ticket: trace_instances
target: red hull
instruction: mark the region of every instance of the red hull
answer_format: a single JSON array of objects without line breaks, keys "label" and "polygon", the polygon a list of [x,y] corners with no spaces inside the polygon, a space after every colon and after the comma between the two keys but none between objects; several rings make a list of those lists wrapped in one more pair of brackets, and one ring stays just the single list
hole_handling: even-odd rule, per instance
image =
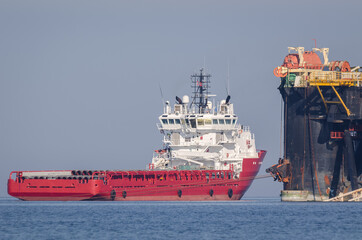
[{"label": "red hull", "polygon": [[239,200],[246,192],[258,172],[266,152],[260,150],[258,158],[243,159],[243,169],[238,178],[233,178],[231,170],[186,170],[180,171],[176,170],[148,171],[101,171],[93,173],[92,176],[73,176],[77,179],[40,179],[26,178],[22,177],[22,172],[12,172],[17,174],[16,179],[9,178],[8,183],[8,194],[21,200],[36,201],[67,201],[94,200],[139,201],[195,201],[218,200]]}]

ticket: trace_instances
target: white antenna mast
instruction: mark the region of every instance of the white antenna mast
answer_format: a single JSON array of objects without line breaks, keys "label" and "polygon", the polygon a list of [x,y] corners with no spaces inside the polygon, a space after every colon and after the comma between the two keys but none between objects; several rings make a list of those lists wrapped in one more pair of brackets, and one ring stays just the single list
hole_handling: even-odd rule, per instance
[{"label": "white antenna mast", "polygon": [[230,68],[229,64],[230,66],[229,60],[228,58],[227,67],[227,95],[230,95]]},{"label": "white antenna mast", "polygon": [[164,109],[165,107],[165,103],[163,94],[162,89],[160,83],[158,84],[159,86],[161,97],[161,99],[162,103]]}]

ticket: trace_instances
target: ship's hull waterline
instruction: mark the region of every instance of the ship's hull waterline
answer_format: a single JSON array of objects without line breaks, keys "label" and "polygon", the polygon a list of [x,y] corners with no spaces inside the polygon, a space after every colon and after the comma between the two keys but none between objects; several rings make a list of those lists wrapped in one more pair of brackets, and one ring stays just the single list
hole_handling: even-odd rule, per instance
[{"label": "ship's hull waterline", "polygon": [[171,101],[166,101],[163,106],[163,112],[158,119],[157,128],[163,136],[162,148],[155,150],[148,170],[80,170],[66,171],[62,170],[54,171],[13,171],[10,175],[8,182],[8,194],[21,200],[36,201],[78,201],[83,200],[116,201],[182,201],[239,200],[248,189],[259,170],[266,152],[256,148],[255,137],[248,126],[241,125],[234,111],[234,105],[230,101],[230,94],[220,101],[213,99],[216,95],[210,94],[210,74],[206,74],[202,68],[199,73],[191,74],[192,98],[185,94],[182,98],[175,96],[176,101],[172,108]]},{"label": "ship's hull waterline", "polygon": [[[121,171],[101,171],[93,172],[91,176],[78,175],[73,177],[74,179],[31,179],[22,177],[23,172],[13,172],[8,181],[8,194],[21,200],[32,201],[83,201],[81,200],[100,201],[215,201],[240,200],[247,190],[258,172],[266,152],[260,151],[257,158],[244,159],[243,166],[244,170],[237,179],[233,177],[231,170],[177,170]],[[13,174],[18,176],[15,179],[11,178]]]}]

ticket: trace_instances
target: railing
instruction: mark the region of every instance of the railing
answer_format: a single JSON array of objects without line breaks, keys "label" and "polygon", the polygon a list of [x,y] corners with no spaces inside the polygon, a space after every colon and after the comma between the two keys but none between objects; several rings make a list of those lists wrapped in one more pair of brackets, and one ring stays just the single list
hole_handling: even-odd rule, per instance
[{"label": "railing", "polygon": [[362,81],[362,73],[360,72],[341,72],[327,71],[324,71],[320,72],[312,72],[309,77],[307,81],[308,82],[310,86],[350,86],[348,87],[355,86],[360,86],[360,81]]},{"label": "railing", "polygon": [[250,132],[250,126],[242,126],[243,131],[246,132]]},{"label": "railing", "polygon": [[22,173],[21,171],[12,171],[9,175],[9,179],[11,179],[15,181],[16,181],[21,177]]}]

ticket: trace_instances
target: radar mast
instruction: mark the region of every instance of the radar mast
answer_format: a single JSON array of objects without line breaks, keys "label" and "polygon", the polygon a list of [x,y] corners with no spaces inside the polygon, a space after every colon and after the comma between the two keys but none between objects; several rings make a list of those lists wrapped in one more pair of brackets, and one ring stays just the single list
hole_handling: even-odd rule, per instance
[{"label": "radar mast", "polygon": [[195,74],[191,75],[191,79],[193,91],[193,95],[192,99],[191,106],[194,105],[199,109],[198,113],[204,113],[207,106],[210,84],[210,79],[211,75],[210,74],[206,74],[203,72],[204,70],[202,67],[199,74]]}]

